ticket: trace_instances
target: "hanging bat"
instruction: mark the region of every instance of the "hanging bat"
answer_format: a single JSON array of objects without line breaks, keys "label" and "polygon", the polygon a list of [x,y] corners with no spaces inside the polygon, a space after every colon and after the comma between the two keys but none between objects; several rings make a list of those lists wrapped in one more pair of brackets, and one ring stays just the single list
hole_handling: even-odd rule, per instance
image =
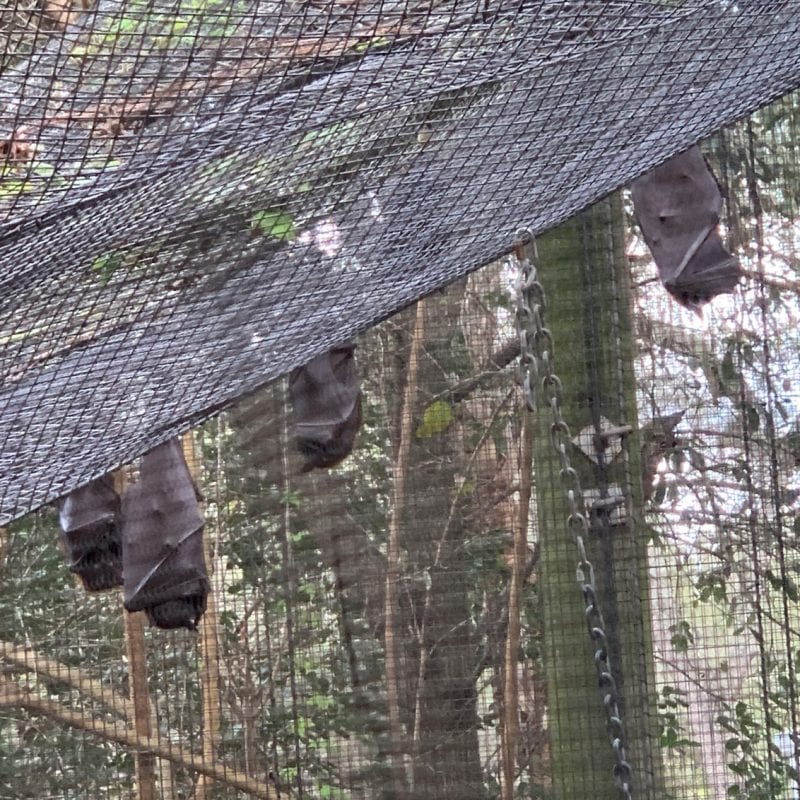
[{"label": "hanging bat", "polygon": [[69,570],[79,576],[86,590],[92,592],[107,590],[122,585],[122,547],[118,521],[120,500],[109,474],[74,490],[61,501],[59,512],[59,522],[69,564]]},{"label": "hanging bat", "polygon": [[174,439],[153,449],[141,458],[139,481],[129,486],[123,495],[121,509],[123,552],[124,606],[129,612],[144,610],[153,626],[168,629],[184,627],[194,630],[205,609],[209,585],[203,551],[203,518],[198,503],[198,496],[178,439]]},{"label": "hanging bat", "polygon": [[675,429],[685,414],[684,410],[673,414],[656,417],[649,423],[643,426],[640,431],[641,447],[641,459],[640,463],[642,477],[643,497],[645,501],[651,500],[654,494],[654,481],[659,465],[668,452],[679,445],[679,441],[675,434]]},{"label": "hanging bat", "polygon": [[289,381],[289,388],[293,411],[293,431],[297,448],[306,459],[301,471],[306,472],[316,468],[329,468],[339,463],[351,453],[361,422],[361,395],[353,356],[355,345],[345,344],[331,349],[291,373]]},{"label": "hanging bat", "polygon": [[699,313],[699,308],[718,294],[731,292],[740,280],[741,269],[737,259],[726,251],[718,231],[722,206],[722,197],[719,186],[697,145],[643,175],[630,185],[635,213],[644,238],[657,265],[661,282],[677,301],[686,307]]}]

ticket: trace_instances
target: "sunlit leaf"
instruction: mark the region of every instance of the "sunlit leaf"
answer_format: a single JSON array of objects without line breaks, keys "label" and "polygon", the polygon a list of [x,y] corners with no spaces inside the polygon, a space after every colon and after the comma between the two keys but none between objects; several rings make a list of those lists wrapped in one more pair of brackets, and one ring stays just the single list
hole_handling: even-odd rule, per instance
[{"label": "sunlit leaf", "polygon": [[423,420],[416,430],[416,434],[418,438],[429,438],[445,431],[451,424],[454,418],[451,406],[445,401],[440,400],[432,403],[426,408],[423,414]]}]

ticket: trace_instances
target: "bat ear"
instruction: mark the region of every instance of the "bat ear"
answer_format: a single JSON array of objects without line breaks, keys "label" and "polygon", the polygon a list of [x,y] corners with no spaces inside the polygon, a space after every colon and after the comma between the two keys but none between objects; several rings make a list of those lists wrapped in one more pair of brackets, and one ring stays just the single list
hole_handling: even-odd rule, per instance
[{"label": "bat ear", "polygon": [[680,289],[666,283],[665,287],[674,300],[683,307],[691,311],[701,319],[704,319],[703,310],[703,306],[707,303],[710,298],[701,297],[698,293],[690,293]]}]

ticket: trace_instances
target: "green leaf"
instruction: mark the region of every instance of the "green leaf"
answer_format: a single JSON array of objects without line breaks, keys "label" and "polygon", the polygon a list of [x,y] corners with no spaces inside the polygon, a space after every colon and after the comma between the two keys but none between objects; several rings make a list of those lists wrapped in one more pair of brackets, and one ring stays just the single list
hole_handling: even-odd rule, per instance
[{"label": "green leaf", "polygon": [[740,739],[733,737],[726,740],[725,745],[725,749],[730,752],[734,751],[738,749],[740,745]]},{"label": "green leaf", "polygon": [[445,431],[452,423],[454,418],[451,406],[445,401],[439,400],[430,404],[425,410],[423,414],[423,421],[416,431],[417,438],[429,438]]},{"label": "green leaf", "polygon": [[788,598],[794,602],[798,602],[800,596],[797,585],[791,577],[787,575],[776,575],[773,571],[768,569],[765,573],[765,576],[774,590],[783,592]]},{"label": "green leaf", "polygon": [[5,176],[0,176],[2,179],[2,183],[0,183],[0,198],[11,197],[17,196],[31,190],[33,187],[32,183],[22,180],[7,179]]},{"label": "green leaf", "polygon": [[121,252],[113,251],[97,257],[92,263],[92,270],[97,273],[102,283],[105,285],[124,262],[124,257]]},{"label": "green leaf", "polygon": [[391,43],[390,39],[383,37],[377,37],[377,38],[357,44],[353,48],[355,52],[362,53],[367,51],[370,49],[378,47],[385,47]]},{"label": "green leaf", "polygon": [[272,208],[257,212],[250,217],[249,222],[252,229],[281,241],[293,241],[296,237],[293,217],[288,213],[279,209]]}]

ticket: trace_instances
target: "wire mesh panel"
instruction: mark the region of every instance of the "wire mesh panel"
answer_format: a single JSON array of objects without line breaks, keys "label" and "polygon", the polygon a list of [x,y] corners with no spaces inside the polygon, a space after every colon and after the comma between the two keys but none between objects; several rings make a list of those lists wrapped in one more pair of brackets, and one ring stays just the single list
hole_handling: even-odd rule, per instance
[{"label": "wire mesh panel", "polygon": [[[257,797],[420,800],[444,798],[793,798],[798,796],[797,502],[800,492],[797,301],[798,107],[798,14],[790,2],[285,3],[48,3],[0,8],[0,521],[0,798],[177,800]],[[710,133],[696,159],[721,210],[680,259],[684,269],[712,232],[743,277],[739,286],[709,303],[664,286],[649,251],[662,252],[635,194],[608,193]],[[665,230],[680,216],[661,189]]]},{"label": "wire mesh panel", "polygon": [[[43,13],[14,6],[6,14],[3,84],[0,94],[5,160],[0,228],[2,391],[3,516],[10,518],[108,471],[323,350],[503,253],[520,222],[539,232],[700,138],[799,84],[800,25],[792,2],[537,2],[504,4],[238,3],[109,3],[82,9],[56,4]],[[89,436],[91,453],[79,446]]]}]

